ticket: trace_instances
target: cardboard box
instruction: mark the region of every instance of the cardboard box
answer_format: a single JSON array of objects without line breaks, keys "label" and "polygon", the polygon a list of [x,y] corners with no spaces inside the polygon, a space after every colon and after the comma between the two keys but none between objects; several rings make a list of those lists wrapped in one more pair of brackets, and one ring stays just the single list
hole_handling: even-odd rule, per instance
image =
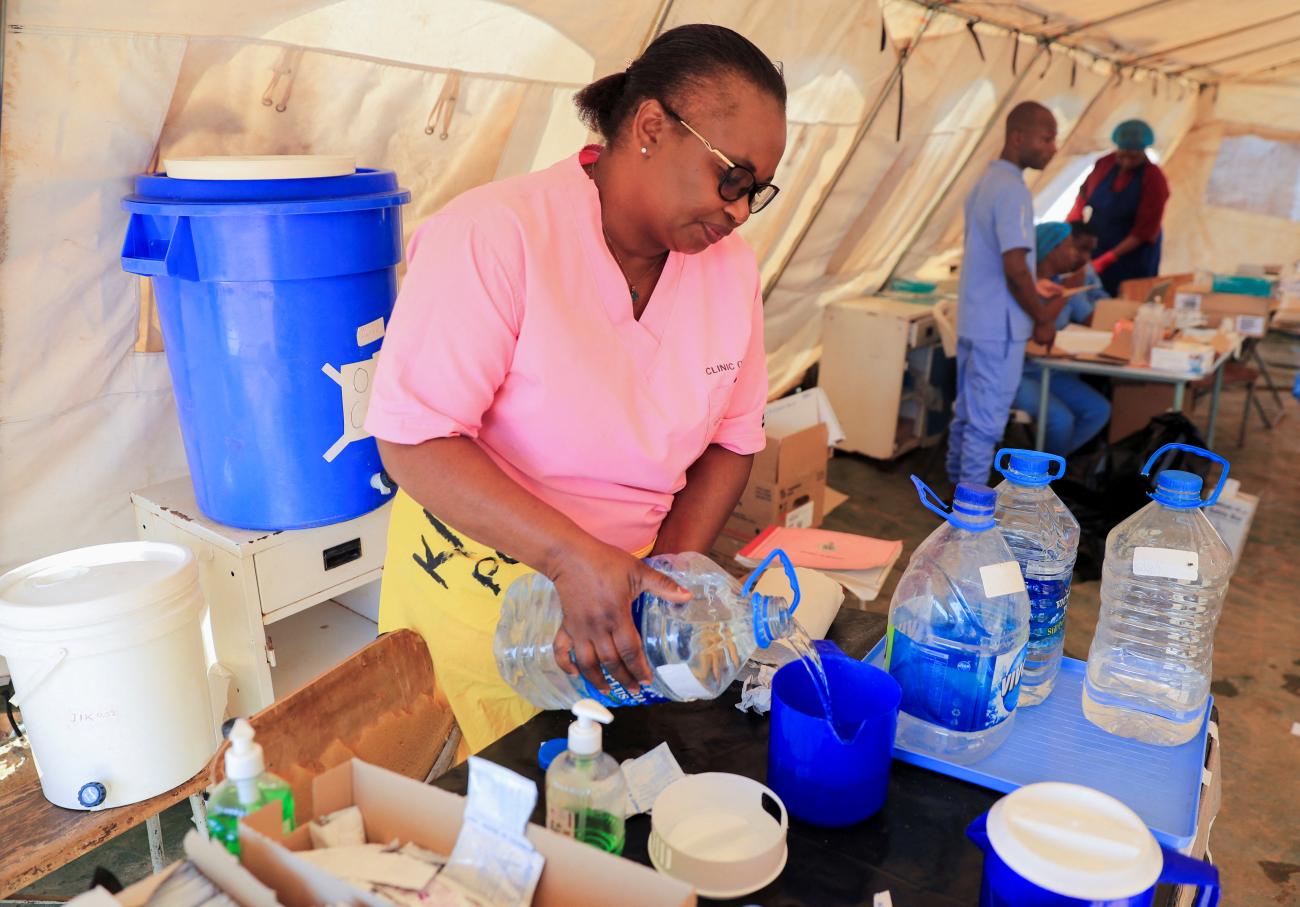
[{"label": "cardboard box", "polygon": [[[1171,291],[1175,290],[1183,286],[1197,282],[1199,276],[1194,273],[1182,273],[1184,274],[1160,275],[1153,277],[1132,279],[1121,282],[1119,286],[1119,294],[1122,299],[1141,302],[1146,300],[1152,289],[1163,283],[1171,283]],[[1172,297],[1172,292],[1166,296]]]},{"label": "cardboard box", "polygon": [[1143,429],[1156,417],[1170,410],[1173,406],[1174,388],[1172,384],[1157,382],[1136,382],[1113,380],[1111,390],[1111,416],[1107,431],[1107,440],[1113,444]]},{"label": "cardboard box", "polygon": [[811,528],[819,526],[826,513],[826,470],[831,446],[844,437],[824,391],[816,388],[772,402],[765,410],[766,448],[755,456],[748,483],[733,513],[763,528],[773,524]]},{"label": "cardboard box", "polygon": [[1241,492],[1236,479],[1229,479],[1225,486],[1224,493],[1214,505],[1203,511],[1233,553],[1233,565],[1234,571],[1239,562],[1259,503],[1259,496]]},{"label": "cardboard box", "polygon": [[1266,334],[1272,302],[1270,298],[1238,294],[1210,292],[1200,288],[1190,286],[1179,290],[1174,296],[1173,303],[1176,309],[1180,307],[1185,311],[1198,310],[1208,326],[1217,328],[1224,318],[1230,319],[1236,332],[1247,337],[1260,338]]},{"label": "cardboard box", "polygon": [[1201,377],[1209,371],[1215,356],[1213,347],[1205,344],[1182,341],[1176,341],[1163,345],[1154,347],[1151,352],[1150,367],[1154,370],[1190,374]]},{"label": "cardboard box", "polygon": [[[354,759],[322,773],[313,780],[311,814],[315,818],[355,804],[363,811],[367,839],[372,842],[409,841],[437,853],[450,854],[458,836],[466,803],[465,798]],[[687,907],[698,903],[693,888],[637,863],[617,857],[530,824],[526,834],[546,863],[532,901],[533,907],[598,907],[614,903],[624,907]],[[305,825],[286,837],[279,834],[278,806],[269,807],[240,823],[240,848],[244,867],[276,893],[283,907],[313,907],[324,904],[365,904],[374,907],[392,907],[387,902],[360,890],[295,856],[295,851],[311,849],[310,834]]]}]

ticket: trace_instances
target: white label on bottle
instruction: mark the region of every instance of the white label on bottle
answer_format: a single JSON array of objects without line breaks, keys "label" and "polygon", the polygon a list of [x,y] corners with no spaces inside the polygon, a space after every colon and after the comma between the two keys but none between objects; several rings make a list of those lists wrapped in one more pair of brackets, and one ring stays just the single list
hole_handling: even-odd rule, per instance
[{"label": "white label on bottle", "polygon": [[814,502],[810,500],[804,504],[789,511],[785,518],[785,526],[791,528],[812,528],[815,508]]},{"label": "white label on bottle", "polygon": [[1136,576],[1167,578],[1183,581],[1197,581],[1199,574],[1199,557],[1197,552],[1187,550],[1141,547],[1134,549],[1133,562],[1133,571]]},{"label": "white label on bottle", "polygon": [[980,572],[985,595],[990,598],[1012,594],[1026,592],[1023,576],[1018,563],[1014,561],[1009,561],[1003,563],[981,567]]},{"label": "white label on bottle", "polygon": [[1184,313],[1199,313],[1201,309],[1202,299],[1201,294],[1195,293],[1179,292],[1175,296],[1173,309],[1177,312]]},{"label": "white label on bottle", "polygon": [[385,333],[385,327],[383,318],[381,317],[358,328],[356,333],[357,343],[359,347],[367,345],[384,337]]},{"label": "white label on bottle", "polygon": [[575,836],[575,814],[570,810],[558,806],[548,805],[547,814],[547,826],[550,831],[563,836],[571,838]]},{"label": "white label on bottle", "polygon": [[1261,315],[1238,315],[1236,321],[1236,331],[1244,336],[1260,337],[1264,336],[1266,329],[1266,317]]},{"label": "white label on bottle", "polygon": [[712,694],[692,673],[689,666],[683,663],[661,665],[654,670],[658,678],[679,700],[699,700],[712,698]]},{"label": "white label on bottle", "polygon": [[873,907],[893,907],[892,899],[889,890],[875,893],[873,899]]}]

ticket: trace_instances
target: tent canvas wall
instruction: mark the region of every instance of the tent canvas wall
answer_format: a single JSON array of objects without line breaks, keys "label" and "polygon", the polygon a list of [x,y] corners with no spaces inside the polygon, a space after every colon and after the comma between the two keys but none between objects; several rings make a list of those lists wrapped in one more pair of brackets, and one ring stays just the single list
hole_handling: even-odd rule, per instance
[{"label": "tent canvas wall", "polygon": [[929,6],[909,0],[628,0],[606,5],[566,0],[234,0],[228,3],[7,0],[3,10],[4,91],[0,131],[0,570],[61,549],[133,536],[127,493],[186,471],[164,357],[148,338],[146,285],[121,271],[117,257],[126,219],[118,204],[134,177],[172,154],[354,152],[366,165],[393,168],[414,194],[405,216],[408,231],[456,194],[484,181],[547,166],[588,139],[569,104],[576,88],[632,59],[659,31],[689,21],[712,21],[738,28],[783,64],[790,88],[788,152],[777,175],[782,195],[743,229],[760,258],[765,294],[772,393],[792,387],[819,355],[822,308],[827,302],[875,292],[891,278],[945,269],[961,246],[961,199],[1000,145],[1001,117],[1019,99],[1042,99],[1061,120],[1061,152],[1045,173],[1030,176],[1042,209],[1109,146],[1109,130],[1121,119],[1140,115],[1153,123],[1174,194],[1167,213],[1166,269],[1232,268],[1242,261],[1290,261],[1300,241],[1300,13],[1286,0],[1124,2],[951,3]]}]

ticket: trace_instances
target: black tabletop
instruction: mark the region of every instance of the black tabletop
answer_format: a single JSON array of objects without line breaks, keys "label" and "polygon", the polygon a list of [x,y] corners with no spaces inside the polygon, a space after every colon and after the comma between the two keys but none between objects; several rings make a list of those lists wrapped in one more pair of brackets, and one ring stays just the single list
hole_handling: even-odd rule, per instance
[{"label": "black tabletop", "polygon": [[[889,795],[883,810],[866,821],[844,829],[822,829],[790,818],[787,867],[774,883],[742,899],[718,903],[772,907],[872,905],[875,893],[888,890],[895,907],[923,907],[927,905],[976,905],[982,868],[982,853],[964,834],[967,825],[999,799],[999,793],[897,761],[892,766]],[[768,718],[738,711],[739,685],[735,684],[717,700],[620,709],[604,735],[604,749],[619,761],[641,755],[666,740],[686,774],[720,770],[766,781]],[[565,736],[571,716],[563,711],[544,712],[478,754],[535,781],[544,792],[544,774],[537,761],[538,746],[548,739]],[[852,657],[863,657],[884,633],[886,619],[882,616],[844,608],[827,635]],[[647,865],[650,816],[629,818],[624,856]],[[464,764],[436,781],[437,786],[462,794],[467,790],[468,766]],[[531,821],[544,825],[544,796],[540,796]]]}]

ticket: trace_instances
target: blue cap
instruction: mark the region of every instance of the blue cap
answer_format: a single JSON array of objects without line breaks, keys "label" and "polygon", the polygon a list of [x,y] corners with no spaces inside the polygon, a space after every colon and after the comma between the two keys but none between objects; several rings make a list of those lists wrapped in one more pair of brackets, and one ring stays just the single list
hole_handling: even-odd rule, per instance
[{"label": "blue cap", "polygon": [[1153,130],[1145,121],[1138,119],[1130,119],[1122,122],[1116,126],[1112,133],[1112,142],[1121,150],[1142,150],[1152,145],[1155,139]]},{"label": "blue cap", "polygon": [[543,771],[547,770],[552,762],[566,751],[568,747],[567,738],[552,738],[545,741],[539,746],[538,759],[539,766]]},{"label": "blue cap", "polygon": [[1155,492],[1151,496],[1158,502],[1166,506],[1177,509],[1193,509],[1202,506],[1200,495],[1204,482],[1199,475],[1181,470],[1164,470],[1157,475]]},{"label": "blue cap", "polygon": [[[1066,465],[1063,457],[1043,452],[1023,449],[1003,448],[995,455],[995,469],[1014,484],[1030,487],[1044,486],[1064,475]],[[1055,465],[1060,468],[1054,471],[1051,467]]]},{"label": "blue cap", "polygon": [[979,531],[993,527],[996,502],[996,493],[989,486],[973,483],[960,483],[956,486],[952,509],[954,517],[963,528]]}]

